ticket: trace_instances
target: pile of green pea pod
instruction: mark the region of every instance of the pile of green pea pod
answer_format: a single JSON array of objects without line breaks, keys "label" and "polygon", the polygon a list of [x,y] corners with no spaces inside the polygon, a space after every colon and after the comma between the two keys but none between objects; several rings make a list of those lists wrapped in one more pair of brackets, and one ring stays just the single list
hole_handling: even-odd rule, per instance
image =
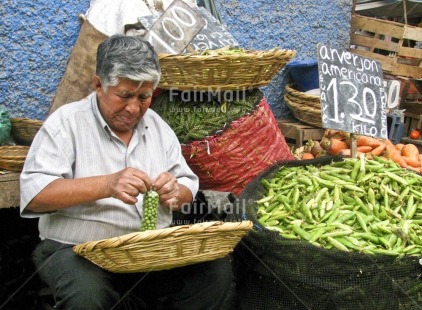
[{"label": "pile of green pea pod", "polygon": [[267,229],[278,231],[283,238],[305,240],[317,246],[351,252],[355,251],[371,254],[380,254],[397,256],[404,255],[422,255],[422,175],[401,167],[392,161],[375,156],[371,160],[362,156],[358,158],[345,158],[340,161],[334,161],[327,165],[317,166],[311,164],[294,167],[282,167],[269,179],[260,179],[265,191],[263,197],[256,201],[258,222]]}]

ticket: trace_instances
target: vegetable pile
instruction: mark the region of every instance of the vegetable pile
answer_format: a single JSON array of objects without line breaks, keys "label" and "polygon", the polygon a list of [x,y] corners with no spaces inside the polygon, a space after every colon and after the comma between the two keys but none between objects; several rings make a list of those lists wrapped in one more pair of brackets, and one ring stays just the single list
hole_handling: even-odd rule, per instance
[{"label": "vegetable pile", "polygon": [[[407,144],[399,143],[395,145],[388,139],[382,139],[361,135],[356,135],[355,137],[357,146],[356,149],[358,158],[363,153],[369,160],[374,156],[380,157],[386,160],[391,160],[402,167],[414,170],[422,174],[422,154],[420,154],[418,148],[415,144],[409,143]],[[320,141],[308,141],[300,157],[302,159],[309,159],[316,158],[325,154],[338,155],[345,157],[351,157],[351,137],[349,133],[330,129],[327,129]]]},{"label": "vegetable pile", "polygon": [[232,92],[233,98],[221,94],[216,96],[211,93],[201,92],[188,92],[164,91],[154,100],[153,110],[161,116],[173,130],[181,143],[189,143],[196,140],[201,140],[223,130],[229,126],[231,122],[236,120],[250,113],[253,113],[257,105],[263,97],[263,93],[258,89],[242,92]]},{"label": "vegetable pile", "polygon": [[258,221],[268,229],[278,231],[283,238],[306,240],[315,245],[329,249],[333,248],[345,251],[357,251],[369,254],[402,255],[420,255],[422,251],[422,226],[422,176],[410,170],[401,168],[394,160],[373,156],[371,160],[362,155],[358,158],[345,158],[319,167],[312,165],[293,167],[283,167],[270,179],[260,179],[265,191],[263,197],[256,202],[258,207],[257,211]]},{"label": "vegetable pile", "polygon": [[159,196],[157,192],[152,190],[148,190],[144,196],[143,205],[143,216],[141,222],[141,231],[151,230],[155,230],[156,229],[158,210]]}]

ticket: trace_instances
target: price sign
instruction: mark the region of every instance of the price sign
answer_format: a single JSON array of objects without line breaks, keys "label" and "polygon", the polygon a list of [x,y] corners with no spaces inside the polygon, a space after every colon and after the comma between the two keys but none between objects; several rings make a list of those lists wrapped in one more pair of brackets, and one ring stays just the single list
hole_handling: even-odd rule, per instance
[{"label": "price sign", "polygon": [[387,106],[390,110],[391,109],[398,107],[400,102],[399,103],[400,97],[400,89],[401,85],[400,81],[396,80],[387,80],[389,81],[384,81],[384,86],[386,90],[387,94]]},{"label": "price sign", "polygon": [[375,137],[379,138],[388,139],[387,118],[386,107],[387,95],[384,89],[384,84],[383,73],[380,62],[353,54],[347,51],[341,51],[318,43],[318,59],[322,123],[323,127],[340,130],[352,133]]},{"label": "price sign", "polygon": [[[189,47],[196,51],[200,51],[216,49],[221,48],[225,46],[238,46],[239,44],[237,41],[227,30],[209,11],[202,7],[196,9],[202,17],[204,19],[205,23],[204,27],[202,28],[190,42]],[[149,15],[145,16],[137,17],[141,27],[149,31],[153,25],[158,19],[161,15]]]},{"label": "price sign", "polygon": [[181,0],[174,0],[167,9],[153,25],[146,35],[146,39],[153,45],[157,53],[164,53],[177,54],[181,53],[205,24],[205,22],[201,15],[194,11],[185,3]]}]

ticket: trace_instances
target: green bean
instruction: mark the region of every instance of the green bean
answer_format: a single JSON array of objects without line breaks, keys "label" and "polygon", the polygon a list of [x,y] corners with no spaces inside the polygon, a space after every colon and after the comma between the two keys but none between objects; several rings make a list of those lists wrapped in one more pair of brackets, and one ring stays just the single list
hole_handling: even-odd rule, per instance
[{"label": "green bean", "polygon": [[327,239],[330,243],[332,245],[336,248],[343,251],[349,252],[349,249],[343,244],[335,239],[331,237],[327,237]]},{"label": "green bean", "polygon": [[392,179],[393,179],[402,184],[406,186],[409,185],[407,181],[403,178],[389,171],[384,171],[385,174]]},{"label": "green bean", "polygon": [[257,204],[264,204],[266,202],[270,202],[274,197],[272,194],[271,196],[267,196],[261,199],[256,201]]},{"label": "green bean", "polygon": [[311,239],[311,235],[297,225],[293,225],[292,228],[293,232],[297,233],[296,234],[304,239],[309,241]]},{"label": "green bean", "polygon": [[353,250],[371,254],[398,255],[420,255],[422,251],[422,241],[419,237],[422,233],[422,177],[398,166],[394,163],[380,159],[366,160],[362,157],[357,159],[352,158],[320,167],[309,165],[305,167],[282,167],[271,179],[261,180],[264,191],[262,197],[256,200],[257,216],[261,225],[280,233],[290,239],[303,239],[315,246]]}]

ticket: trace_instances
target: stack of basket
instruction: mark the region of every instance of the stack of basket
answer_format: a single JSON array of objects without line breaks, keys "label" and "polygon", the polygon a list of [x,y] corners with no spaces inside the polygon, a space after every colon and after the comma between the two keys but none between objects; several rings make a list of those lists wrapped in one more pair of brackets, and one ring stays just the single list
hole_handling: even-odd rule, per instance
[{"label": "stack of basket", "polygon": [[23,171],[22,170],[30,144],[43,123],[42,121],[34,119],[24,118],[10,118],[11,126],[11,137],[16,144],[17,145],[6,145],[0,146],[0,170],[5,170],[17,172]]},{"label": "stack of basket", "polygon": [[289,107],[295,117],[303,123],[322,128],[321,106],[320,101],[320,97],[316,95],[308,94],[297,89],[291,84],[287,84],[285,90],[285,95],[284,97],[286,105]]},{"label": "stack of basket", "polygon": [[[292,156],[268,103],[258,87],[267,85],[283,66],[295,56],[295,51],[276,49],[265,51],[252,51],[248,50],[204,53],[176,55],[159,55],[162,75],[159,87],[165,90],[160,96],[171,97],[171,92],[179,91],[179,98],[190,94],[189,100],[164,100],[159,97],[153,107],[169,124],[176,132],[182,145],[182,152],[188,164],[199,177],[201,189],[228,192],[239,194],[252,179],[268,166],[279,160],[291,160]],[[213,117],[204,116],[203,110],[208,106],[214,112]],[[197,101],[198,94],[210,100]],[[201,108],[194,107],[201,103]]]}]

